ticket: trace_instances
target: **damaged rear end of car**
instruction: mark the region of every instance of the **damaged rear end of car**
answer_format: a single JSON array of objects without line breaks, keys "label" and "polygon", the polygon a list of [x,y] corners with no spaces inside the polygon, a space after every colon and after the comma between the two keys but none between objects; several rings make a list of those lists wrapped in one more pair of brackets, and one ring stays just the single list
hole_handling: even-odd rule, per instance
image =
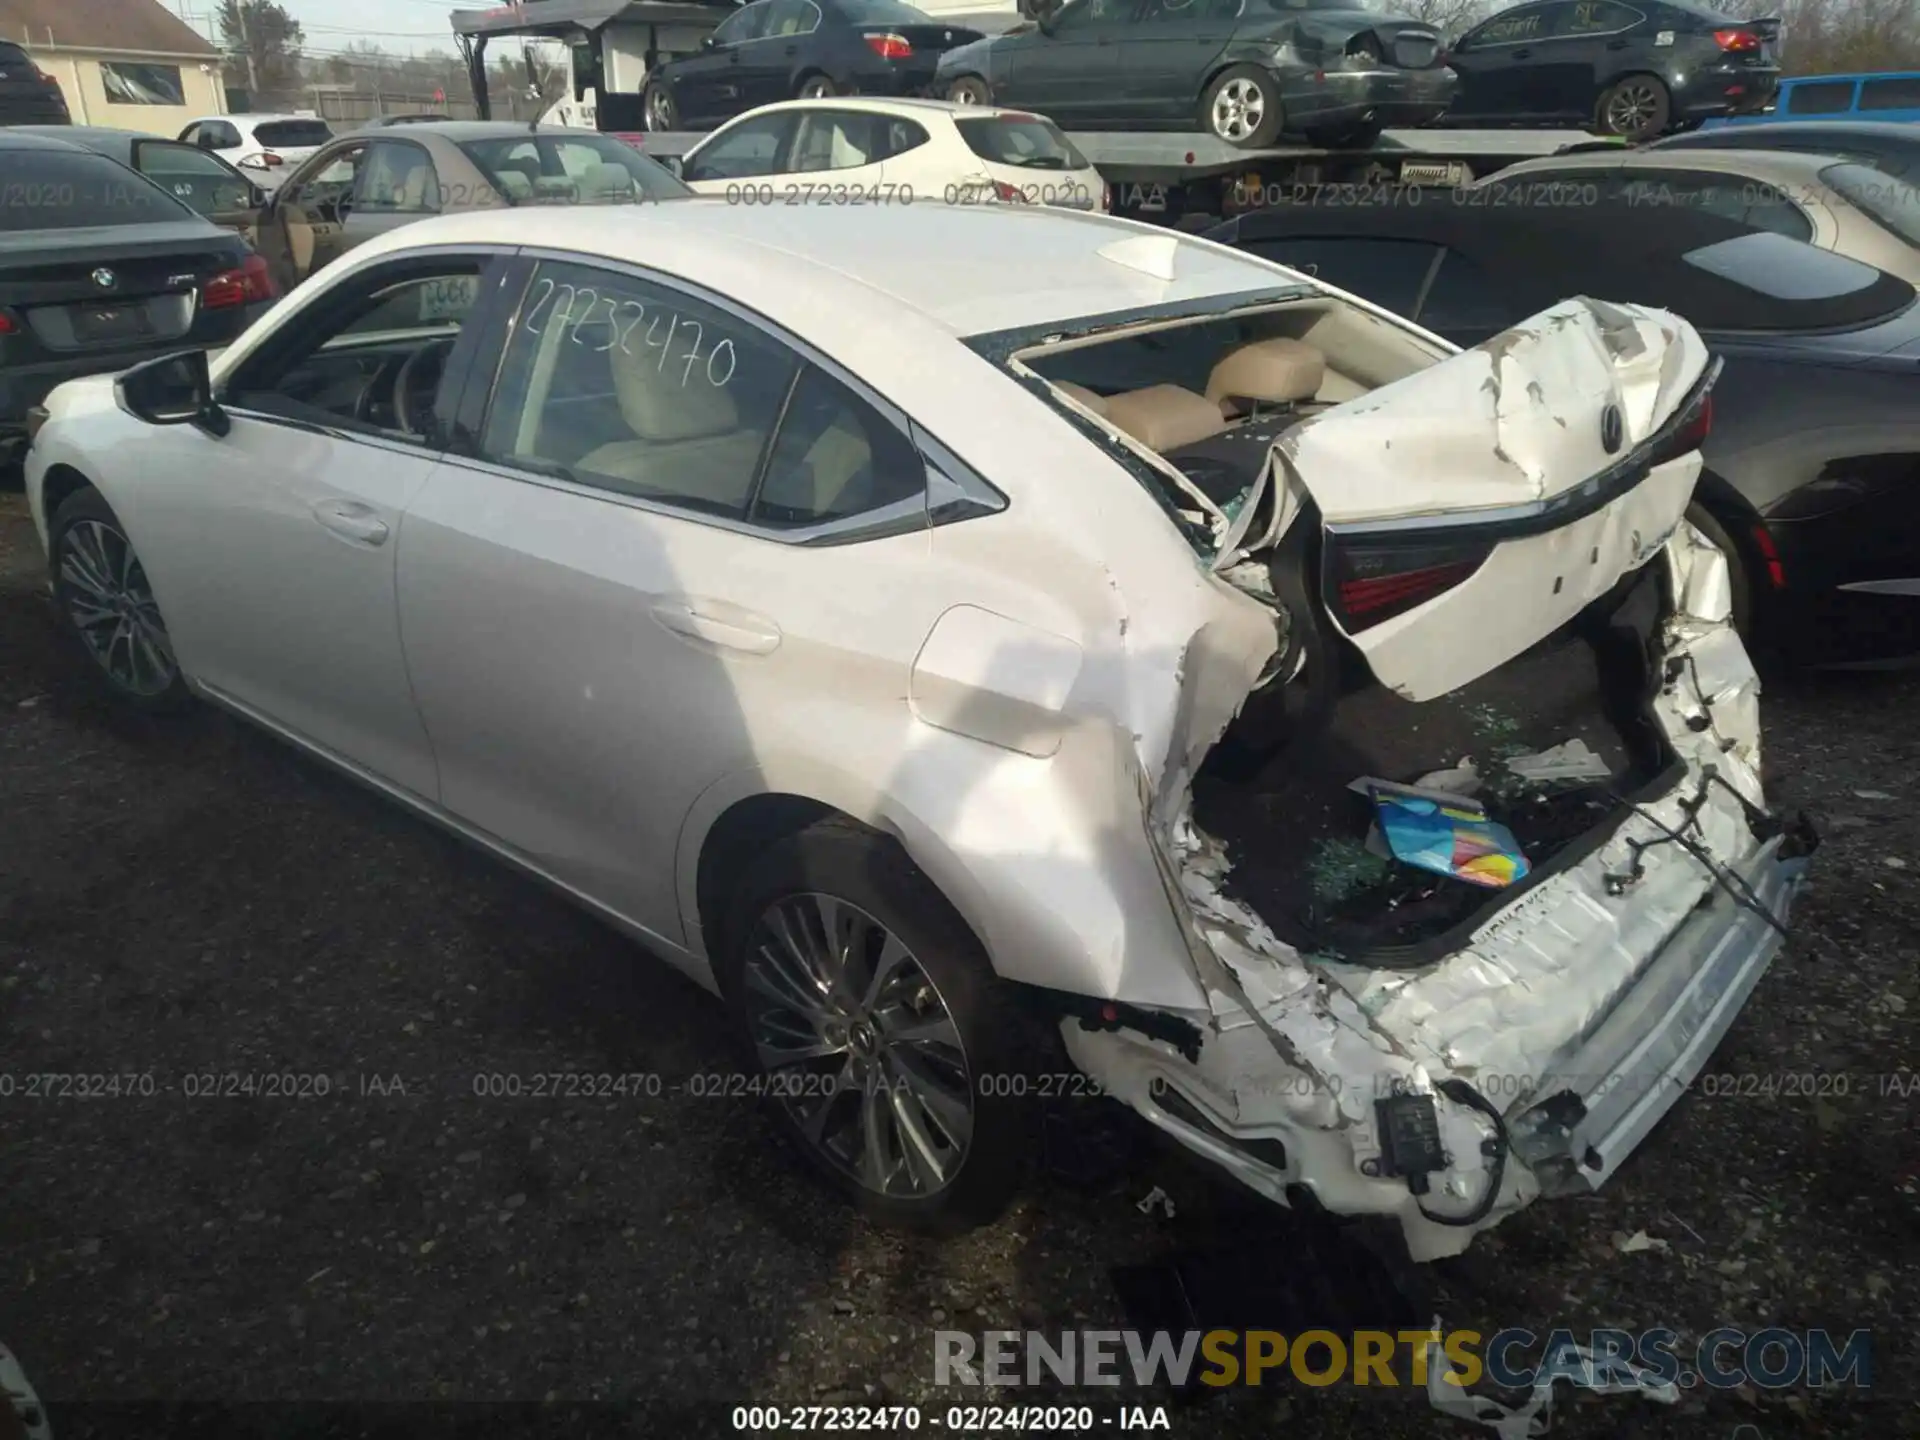
[{"label": "damaged rear end of car", "polygon": [[1224,680],[1218,670],[1181,675],[1185,723],[1139,802],[1165,887],[1208,1013],[1172,1015],[1118,994],[1063,1021],[1064,1042],[1077,1067],[1161,1130],[1277,1203],[1397,1223],[1414,1259],[1443,1257],[1537,1197],[1603,1184],[1698,1073],[1775,954],[1815,840],[1803,821],[1771,812],[1761,789],[1757,677],[1732,624],[1728,561],[1687,520],[1719,368],[1694,330],[1667,312],[1572,299],[1471,351],[1456,352],[1361,303],[1323,292],[1223,313],[1091,326],[1010,352],[1007,363],[1163,497],[1214,578],[1272,611],[1273,651]]}]

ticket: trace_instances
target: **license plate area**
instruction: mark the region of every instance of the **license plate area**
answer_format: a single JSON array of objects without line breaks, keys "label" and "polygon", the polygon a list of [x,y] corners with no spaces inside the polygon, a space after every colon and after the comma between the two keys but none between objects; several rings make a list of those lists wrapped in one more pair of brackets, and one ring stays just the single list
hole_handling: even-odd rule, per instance
[{"label": "license plate area", "polygon": [[108,343],[151,336],[154,332],[152,320],[146,305],[140,301],[111,305],[88,304],[71,306],[68,312],[75,341],[82,344]]}]

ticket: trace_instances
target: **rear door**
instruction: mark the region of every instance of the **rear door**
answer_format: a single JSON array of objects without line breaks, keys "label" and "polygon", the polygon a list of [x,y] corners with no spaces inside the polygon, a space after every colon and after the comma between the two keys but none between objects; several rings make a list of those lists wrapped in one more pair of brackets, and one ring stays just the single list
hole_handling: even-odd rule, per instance
[{"label": "rear door", "polygon": [[1052,19],[1049,32],[1034,31],[996,45],[996,58],[1009,51],[996,99],[1040,111],[1069,130],[1108,123],[1132,109],[1123,92],[1124,43],[1129,37],[1140,0],[1073,0]]},{"label": "rear door", "polygon": [[350,215],[358,171],[367,154],[367,142],[349,142],[325,149],[300,168],[272,196],[259,225],[259,248],[273,271],[276,284],[283,293],[340,255],[347,248],[346,221]]},{"label": "rear door", "polygon": [[1319,588],[1334,622],[1358,648],[1380,682],[1411,701],[1433,699],[1505,663],[1559,628],[1658,550],[1682,519],[1701,467],[1697,447],[1704,391],[1717,369],[1697,331],[1666,312],[1578,299],[1563,302],[1507,331],[1496,343],[1466,351],[1293,427],[1276,441],[1269,481],[1311,498],[1325,526]]},{"label": "rear door", "polygon": [[1190,119],[1196,114],[1203,81],[1233,35],[1245,0],[1147,0],[1137,22],[1120,41],[1124,83],[1116,88],[1112,118]]},{"label": "rear door", "polygon": [[[885,178],[891,116],[870,111],[809,109],[798,113],[796,130],[788,162],[788,172],[802,188],[797,193],[800,199],[832,203],[836,196],[843,202],[857,192],[863,198],[872,194]],[[818,187],[810,193],[808,184]]]},{"label": "rear door", "polygon": [[399,619],[413,688],[439,763],[444,805],[463,820],[501,839],[556,879],[673,942],[683,940],[675,852],[686,815],[716,781],[779,763],[792,734],[817,726],[871,725],[876,748],[907,723],[908,667],[943,606],[929,586],[925,468],[898,417],[720,299],[586,258],[556,256],[539,261],[518,312],[493,342],[502,363],[474,378],[491,395],[474,456],[449,462],[409,507],[400,541]]},{"label": "rear door", "polygon": [[740,47],[737,71],[740,109],[751,108],[794,97],[798,72],[803,58],[815,49],[822,20],[821,8],[811,0],[767,0],[768,17],[762,35]]},{"label": "rear door", "polygon": [[1624,70],[1645,65],[1645,56],[1635,54],[1632,32],[1646,21],[1643,13],[1615,0],[1565,0],[1550,8],[1548,36],[1538,44],[1527,72],[1528,113],[1543,119],[1587,119],[1594,114],[1601,90]]},{"label": "rear door", "polygon": [[262,196],[251,180],[218,156],[190,144],[161,139],[135,140],[131,156],[134,168],[201,215],[222,226],[254,238]]}]

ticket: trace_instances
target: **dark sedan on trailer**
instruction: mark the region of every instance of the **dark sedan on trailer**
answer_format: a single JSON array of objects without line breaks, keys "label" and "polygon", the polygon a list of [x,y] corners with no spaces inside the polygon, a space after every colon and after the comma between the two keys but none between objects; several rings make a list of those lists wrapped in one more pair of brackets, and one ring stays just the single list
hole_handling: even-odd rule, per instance
[{"label": "dark sedan on trailer", "polygon": [[1352,0],[1071,0],[1051,17],[949,53],[942,61],[935,86],[948,99],[1038,110],[1068,129],[1201,130],[1244,149],[1265,147],[1284,134],[1302,135],[1315,144],[1361,147],[1372,143],[1383,128],[1426,125],[1446,112],[1456,86],[1434,27]]},{"label": "dark sedan on trailer", "polygon": [[1370,300],[1462,346],[1478,345],[1555,300],[1573,294],[1671,309],[1693,323],[1725,362],[1703,451],[1706,460],[1690,519],[1733,559],[1735,619],[1755,639],[1807,664],[1869,666],[1920,654],[1920,310],[1913,285],[1848,258],[1704,209],[1667,208],[1651,224],[1649,208],[1567,186],[1554,193],[1529,189],[1512,205],[1477,186],[1454,204],[1289,205],[1238,217],[1211,235]]},{"label": "dark sedan on trailer", "polygon": [[661,64],[649,75],[642,104],[646,128],[653,132],[711,128],[758,106],[796,98],[820,98],[853,94],[909,96],[926,94],[933,84],[938,61],[947,50],[979,40],[982,32],[943,23],[898,0],[755,0],[727,18],[704,42],[700,53]]},{"label": "dark sedan on trailer", "polygon": [[17,447],[31,428],[34,409],[54,386],[76,377],[119,370],[173,350],[223,347],[274,297],[266,267],[242,237],[209,221],[141,175],[96,152],[60,139],[0,128],[0,322],[0,460]]},{"label": "dark sedan on trailer", "polygon": [[1779,82],[1778,19],[1743,20],[1667,0],[1547,0],[1505,9],[1453,42],[1446,58],[1459,77],[1459,91],[1446,119],[1452,125],[1580,123],[1604,134],[1639,142],[1710,117],[1759,111],[1771,103]]}]

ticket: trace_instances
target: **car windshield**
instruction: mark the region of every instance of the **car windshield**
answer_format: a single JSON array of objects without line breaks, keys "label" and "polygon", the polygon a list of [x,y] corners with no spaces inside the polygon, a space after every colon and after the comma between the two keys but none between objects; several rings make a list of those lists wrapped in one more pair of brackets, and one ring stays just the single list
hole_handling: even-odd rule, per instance
[{"label": "car windshield", "polygon": [[1003,115],[960,119],[955,124],[972,153],[989,162],[1023,168],[1062,171],[1088,168],[1088,161],[1053,123],[1039,116]]},{"label": "car windshield", "polygon": [[670,172],[621,141],[597,135],[514,135],[462,143],[460,147],[511,203],[606,203],[684,198],[695,193]]},{"label": "car windshield", "polygon": [[324,121],[313,119],[296,119],[260,123],[252,130],[258,143],[272,147],[317,147],[334,138],[332,130]]},{"label": "car windshield", "polygon": [[100,155],[51,151],[7,149],[4,162],[4,201],[0,203],[0,231],[15,232],[138,225],[194,218],[194,212],[139,175]]},{"label": "car windshield", "polygon": [[927,25],[936,23],[924,12],[895,0],[835,0],[834,9],[850,23],[856,25],[882,24],[891,25]]},{"label": "car windshield", "polygon": [[1820,172],[1820,178],[1836,192],[1888,230],[1912,245],[1920,246],[1920,193],[1912,182],[1860,164],[1844,163],[1828,167]]}]

